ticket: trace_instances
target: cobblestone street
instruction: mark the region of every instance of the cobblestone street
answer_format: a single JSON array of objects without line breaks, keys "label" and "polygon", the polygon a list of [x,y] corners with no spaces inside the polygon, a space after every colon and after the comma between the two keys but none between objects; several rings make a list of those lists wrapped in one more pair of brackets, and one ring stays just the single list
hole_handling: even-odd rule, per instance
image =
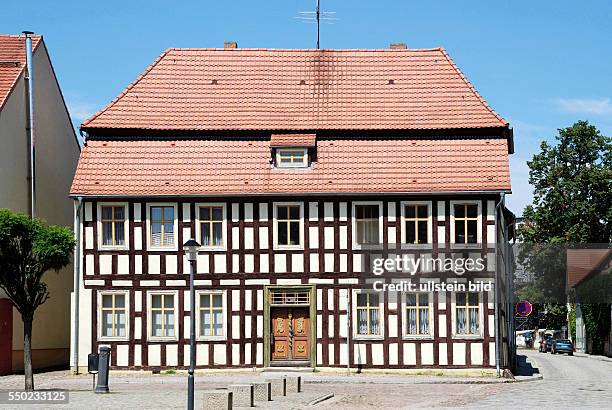
[{"label": "cobblestone street", "polygon": [[[317,373],[302,373],[304,384],[304,393],[291,395],[274,401],[261,408],[294,409],[306,408],[327,409],[359,409],[448,408],[454,407],[477,408],[606,408],[612,400],[612,363],[581,357],[556,356],[529,351],[527,357],[544,379],[517,383],[504,383],[496,378],[483,377],[373,374],[352,375]],[[66,405],[28,406],[28,408],[77,409],[137,409],[186,408],[186,378],[183,374],[173,375],[155,375],[134,373],[129,375],[113,374],[110,382],[111,395],[96,395],[91,392],[91,378],[85,375],[71,376],[64,372],[52,372],[36,375],[36,388],[41,389],[70,389],[70,403]],[[259,380],[275,375],[249,372],[220,372],[196,376],[196,407],[201,408],[200,396],[197,392],[203,389],[221,388],[231,384]],[[0,377],[0,391],[23,388],[23,375]],[[309,405],[312,401],[333,392],[333,397],[313,406]],[[0,408],[15,408],[6,406]]]}]

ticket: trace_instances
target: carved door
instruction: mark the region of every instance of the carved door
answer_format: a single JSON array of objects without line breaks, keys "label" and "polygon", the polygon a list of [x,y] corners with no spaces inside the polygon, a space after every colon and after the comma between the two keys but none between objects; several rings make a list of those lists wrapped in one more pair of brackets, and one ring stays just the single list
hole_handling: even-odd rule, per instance
[{"label": "carved door", "polygon": [[274,309],[272,315],[272,360],[310,360],[310,320],[307,308],[295,308],[293,309]]}]

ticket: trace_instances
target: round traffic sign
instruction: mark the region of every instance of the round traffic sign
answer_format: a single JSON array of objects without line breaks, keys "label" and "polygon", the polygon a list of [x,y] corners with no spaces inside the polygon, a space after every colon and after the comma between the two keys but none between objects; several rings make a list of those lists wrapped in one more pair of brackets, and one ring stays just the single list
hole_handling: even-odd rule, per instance
[{"label": "round traffic sign", "polygon": [[524,317],[529,316],[532,312],[532,307],[531,303],[525,300],[518,302],[516,306],[516,311],[520,316]]}]

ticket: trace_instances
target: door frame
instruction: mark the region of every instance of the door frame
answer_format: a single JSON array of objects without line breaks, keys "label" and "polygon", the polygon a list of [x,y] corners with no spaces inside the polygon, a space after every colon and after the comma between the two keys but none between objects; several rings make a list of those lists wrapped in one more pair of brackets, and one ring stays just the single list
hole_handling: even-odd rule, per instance
[{"label": "door frame", "polygon": [[[264,308],[263,312],[264,324],[264,367],[269,367],[271,359],[270,339],[271,321],[271,315],[270,296],[273,291],[309,291],[309,302],[310,336],[310,364],[313,369],[316,367],[316,360],[317,354],[316,350],[317,342],[316,326],[317,322],[317,314],[316,285],[268,285],[264,286]],[[307,307],[304,305],[279,305],[286,307]]]}]

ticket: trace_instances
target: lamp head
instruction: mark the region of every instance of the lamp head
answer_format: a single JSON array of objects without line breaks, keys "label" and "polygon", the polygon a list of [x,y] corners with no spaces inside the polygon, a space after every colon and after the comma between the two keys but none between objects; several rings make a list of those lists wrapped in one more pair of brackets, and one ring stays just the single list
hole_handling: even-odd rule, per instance
[{"label": "lamp head", "polygon": [[185,242],[183,246],[183,250],[184,250],[188,260],[191,261],[195,261],[197,258],[197,252],[201,245],[194,239],[192,238]]}]

